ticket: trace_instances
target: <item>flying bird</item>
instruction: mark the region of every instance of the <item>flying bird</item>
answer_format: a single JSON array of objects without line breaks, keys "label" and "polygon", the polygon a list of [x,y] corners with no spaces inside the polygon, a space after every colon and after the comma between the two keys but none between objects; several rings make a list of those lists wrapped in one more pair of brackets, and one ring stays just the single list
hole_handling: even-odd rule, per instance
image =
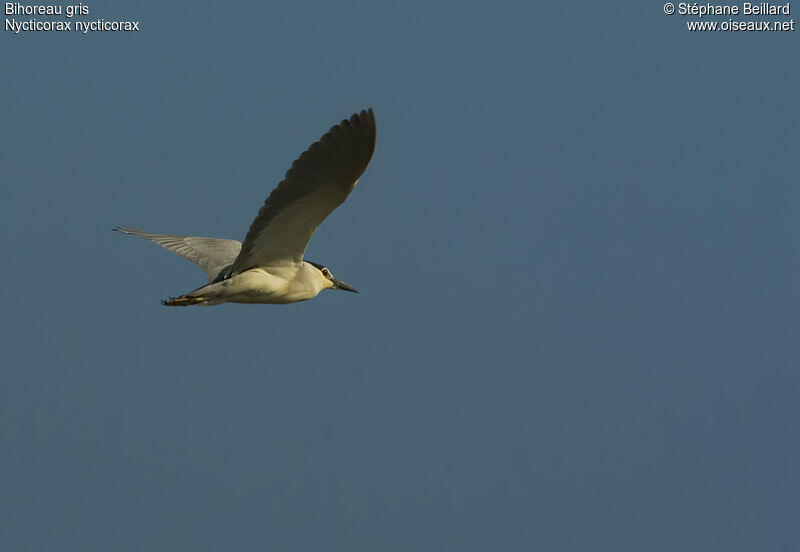
[{"label": "flying bird", "polygon": [[357,292],[353,287],[335,278],[326,266],[304,259],[304,254],[310,240],[321,222],[337,207],[345,201],[368,166],[375,148],[377,132],[374,114],[371,108],[353,115],[332,128],[295,160],[283,179],[267,198],[250,227],[243,242],[225,239],[147,233],[137,229],[117,227],[113,230],[149,240],[197,264],[208,276],[208,284],[181,296],[162,301],[167,306],[213,305],[227,302],[281,304],[307,300],[316,297],[324,288]]}]

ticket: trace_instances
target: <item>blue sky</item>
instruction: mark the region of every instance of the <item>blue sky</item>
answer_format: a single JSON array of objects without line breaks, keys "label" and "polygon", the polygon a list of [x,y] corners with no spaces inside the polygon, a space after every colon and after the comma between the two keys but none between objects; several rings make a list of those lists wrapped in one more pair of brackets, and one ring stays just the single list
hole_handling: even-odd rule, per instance
[{"label": "blue sky", "polygon": [[[139,33],[3,33],[0,234],[6,261],[3,267],[0,390],[2,550],[755,550],[796,550],[799,499],[797,279],[798,33],[689,33],[683,15],[666,16],[659,2],[228,3],[92,3],[86,20],[139,20]],[[340,119],[371,105],[378,121],[378,146],[372,163],[349,200],[324,223],[306,254],[362,293],[325,292],[313,301],[285,306],[233,305],[168,310],[158,302],[204,283],[200,269],[152,244],[110,232],[118,224],[152,231],[242,239],[261,203],[299,153]]]}]

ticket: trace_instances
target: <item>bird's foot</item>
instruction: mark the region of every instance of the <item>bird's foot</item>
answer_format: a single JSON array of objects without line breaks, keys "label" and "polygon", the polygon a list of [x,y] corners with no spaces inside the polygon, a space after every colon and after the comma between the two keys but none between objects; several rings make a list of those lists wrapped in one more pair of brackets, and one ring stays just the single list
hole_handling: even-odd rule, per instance
[{"label": "bird's foot", "polygon": [[174,298],[170,298],[166,300],[162,300],[162,305],[169,306],[189,306],[204,303],[208,300],[205,297],[191,296],[184,295],[179,297]]}]

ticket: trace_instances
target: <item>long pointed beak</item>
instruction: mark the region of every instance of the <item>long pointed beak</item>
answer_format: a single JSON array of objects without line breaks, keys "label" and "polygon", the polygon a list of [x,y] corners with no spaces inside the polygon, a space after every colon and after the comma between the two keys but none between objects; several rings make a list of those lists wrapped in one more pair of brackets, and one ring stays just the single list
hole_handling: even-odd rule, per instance
[{"label": "long pointed beak", "polygon": [[335,278],[331,278],[335,288],[356,293],[359,293],[355,288],[344,282]]}]

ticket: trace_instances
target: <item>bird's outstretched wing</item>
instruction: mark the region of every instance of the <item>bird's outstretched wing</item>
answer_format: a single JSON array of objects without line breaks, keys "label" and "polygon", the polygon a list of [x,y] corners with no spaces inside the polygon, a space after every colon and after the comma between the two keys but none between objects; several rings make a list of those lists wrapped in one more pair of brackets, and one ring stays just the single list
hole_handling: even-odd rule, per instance
[{"label": "bird's outstretched wing", "polygon": [[310,146],[292,165],[281,182],[271,193],[255,218],[246,236],[232,270],[234,275],[255,267],[285,262],[300,262],[310,240],[320,223],[337,207],[344,202],[369,163],[375,148],[376,138],[376,125],[372,108],[356,114],[333,127],[321,139]]},{"label": "bird's outstretched wing", "polygon": [[207,273],[210,283],[219,275],[221,270],[231,265],[239,253],[242,244],[236,240],[186,236],[153,234],[132,228],[117,227],[113,229],[125,234],[138,236],[151,241],[191,261],[199,266]]}]

